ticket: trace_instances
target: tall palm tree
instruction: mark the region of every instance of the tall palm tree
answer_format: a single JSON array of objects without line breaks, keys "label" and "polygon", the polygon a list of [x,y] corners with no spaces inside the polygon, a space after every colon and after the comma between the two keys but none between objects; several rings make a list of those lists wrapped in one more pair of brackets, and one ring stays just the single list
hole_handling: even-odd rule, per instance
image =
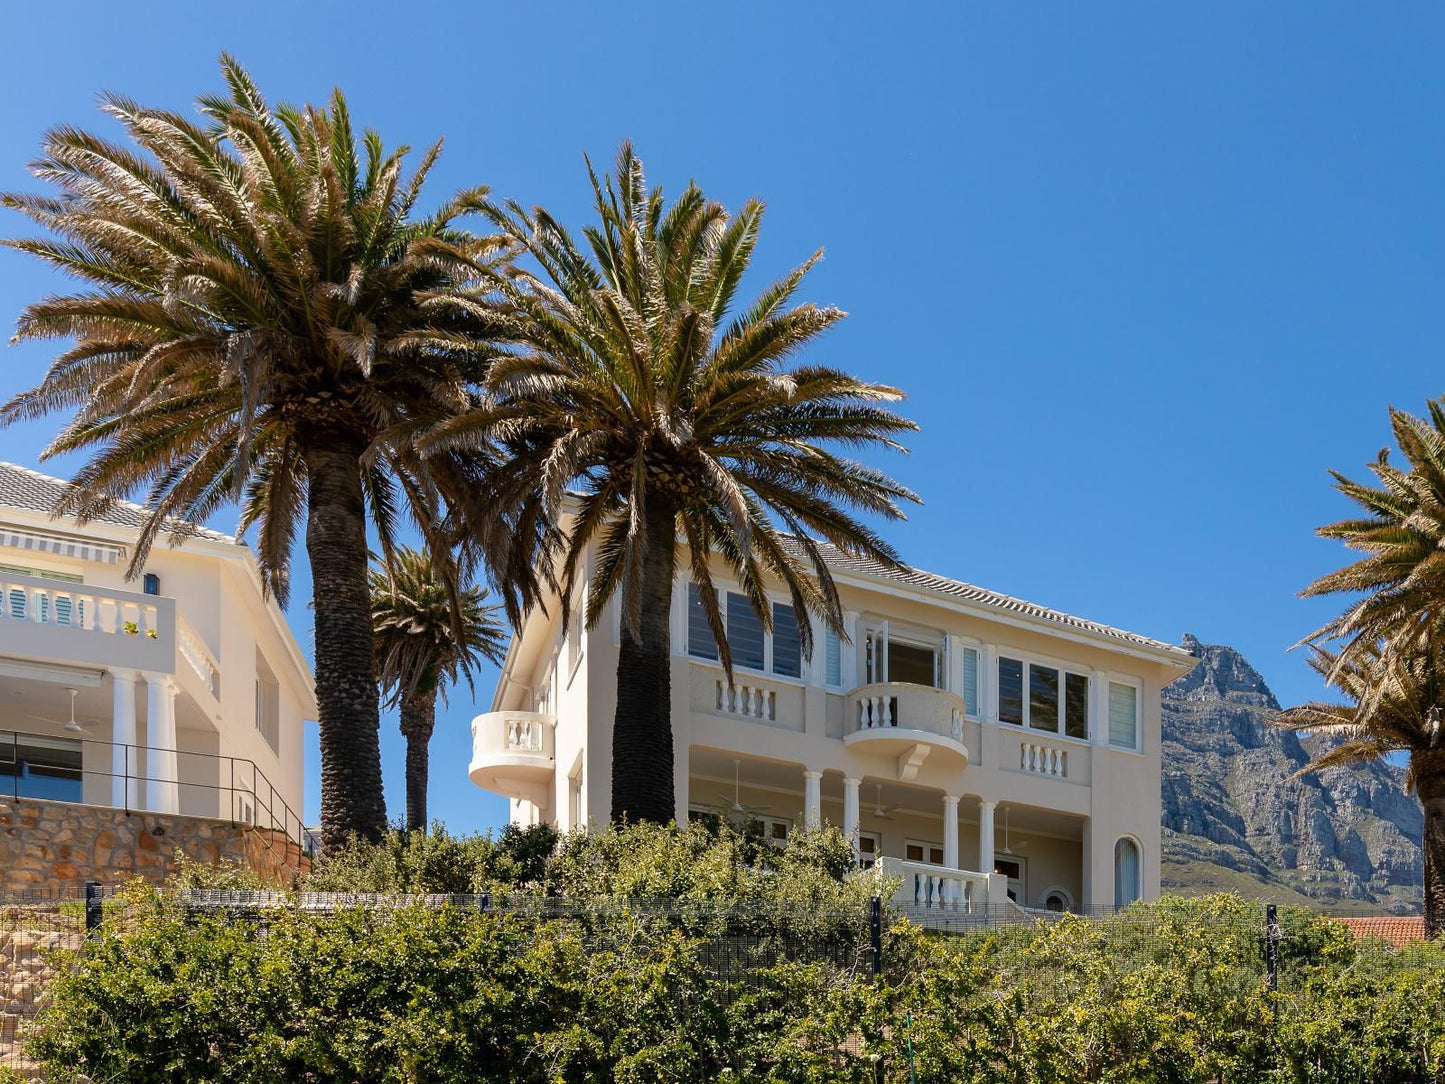
[{"label": "tall palm tree", "polygon": [[427,823],[428,744],[433,733],[438,695],[445,701],[445,687],[464,678],[470,688],[480,658],[500,662],[505,650],[508,632],[499,617],[501,607],[486,604],[487,590],[471,585],[455,595],[437,572],[429,555],[404,547],[395,553],[389,566],[381,562],[372,567],[370,582],[374,648],[378,677],[390,703],[399,707],[401,730],[406,740],[406,825],[409,830],[425,830]]},{"label": "tall palm tree", "polygon": [[[620,595],[622,620],[612,767],[612,818],[666,822],[675,817],[668,628],[679,532],[725,667],[732,666],[709,558],[719,553],[766,629],[773,623],[765,589],[775,579],[787,590],[799,619],[803,651],[811,653],[811,613],[841,632],[841,609],[818,540],[892,564],[897,556],[852,510],[900,519],[899,502],[917,498],[886,475],[830,449],[900,448],[894,437],[916,426],[886,407],[902,393],[825,367],[787,364],[844,315],[840,310],[791,301],[818,253],[728,319],[759,236],[764,206],[751,200],[734,216],[691,183],[671,205],[645,182],[642,163],[624,143],[613,175],[600,182],[588,163],[598,222],[585,230],[586,252],[546,210],[492,206],[493,220],[538,266],[503,283],[508,300],[520,314],[524,348],[496,363],[488,379],[492,397],[468,417],[439,425],[426,446],[446,450],[482,438],[505,441],[515,452],[497,489],[508,507],[540,509],[545,522],[558,524],[570,488],[578,492],[565,539],[550,538],[560,551],[559,587],[564,622],[580,618],[595,627],[609,602]],[[583,615],[571,614],[584,554],[595,543],[597,556]]]},{"label": "tall palm tree", "polygon": [[59,195],[8,194],[2,201],[39,224],[49,236],[7,242],[82,280],[83,290],[37,301],[20,316],[16,340],[73,340],[38,384],[0,409],[0,424],[60,411],[74,414],[43,454],[90,451],[65,511],[91,516],[113,498],[141,492],[150,510],[129,570],[138,574],[157,532],[185,533],[181,519],[203,521],[232,499],[243,502],[241,530],[258,527],[257,554],[269,588],[284,605],[293,540],[303,520],[313,583],[317,696],[320,722],[323,842],[333,848],[353,833],[375,838],[385,829],[367,575],[367,516],[387,554],[399,521],[410,518],[428,540],[452,536],[466,518],[483,538],[508,526],[486,506],[485,453],[418,456],[412,435],[468,408],[486,368],[491,314],[472,282],[496,248],[456,225],[483,200],[483,189],[464,191],[425,217],[414,211],[441,144],[430,147],[408,180],[402,174],[407,147],[388,152],[373,131],[358,140],[339,90],[325,108],[270,107],[236,60],[221,57],[228,96],[199,98],[200,123],[110,94],[102,107],[124,127],[130,147],[66,126],[49,132],[33,174],[59,189]]},{"label": "tall palm tree", "polygon": [[1364,645],[1348,659],[1320,646],[1312,646],[1311,666],[1346,696],[1348,703],[1314,702],[1283,711],[1276,720],[1290,730],[1315,732],[1333,739],[1300,773],[1372,762],[1397,751],[1409,754],[1406,789],[1416,792],[1424,810],[1423,852],[1426,935],[1433,938],[1445,934],[1445,736],[1442,725],[1445,700],[1445,632],[1437,625],[1430,634],[1390,646]]}]

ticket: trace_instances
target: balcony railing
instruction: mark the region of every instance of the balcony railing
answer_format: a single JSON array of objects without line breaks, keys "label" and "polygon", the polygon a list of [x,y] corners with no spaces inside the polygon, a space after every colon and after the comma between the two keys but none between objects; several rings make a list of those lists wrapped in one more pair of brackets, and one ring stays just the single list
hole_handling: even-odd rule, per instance
[{"label": "balcony railing", "polygon": [[905,729],[945,737],[960,744],[964,741],[963,727],[966,710],[964,701],[954,693],[921,685],[893,682],[866,685],[854,690],[850,695],[854,710],[855,731]]},{"label": "balcony railing", "polygon": [[[45,765],[41,772],[31,773],[20,751],[32,743],[53,749],[54,737],[0,729],[0,799],[45,801],[162,814],[209,818],[279,832],[309,851],[314,843],[301,818],[252,760],[185,750],[153,750],[143,746],[85,738],[75,739],[82,749],[79,768]],[[78,793],[65,787],[74,783],[81,785]],[[174,772],[164,763],[174,756]],[[151,769],[152,759],[163,763]],[[156,752],[171,754],[156,758]]]},{"label": "balcony railing", "polygon": [[989,878],[985,874],[895,858],[885,857],[879,859],[876,867],[883,876],[901,878],[902,885],[892,900],[895,907],[914,910],[983,913],[987,910]]},{"label": "balcony railing", "polygon": [[220,696],[221,668],[218,661],[208,648],[204,640],[181,615],[177,614],[176,621],[177,643],[180,653],[205,688],[218,700]]},{"label": "balcony railing", "polygon": [[475,717],[472,722],[473,752],[469,773],[473,782],[485,789],[511,797],[535,800],[545,789],[551,778],[555,764],[555,717],[543,713],[520,711],[486,713]]},{"label": "balcony railing", "polygon": [[176,647],[175,603],[173,599],[0,571],[0,638],[10,629],[10,648],[20,654],[60,655],[77,661],[109,665],[118,664],[173,673]]}]

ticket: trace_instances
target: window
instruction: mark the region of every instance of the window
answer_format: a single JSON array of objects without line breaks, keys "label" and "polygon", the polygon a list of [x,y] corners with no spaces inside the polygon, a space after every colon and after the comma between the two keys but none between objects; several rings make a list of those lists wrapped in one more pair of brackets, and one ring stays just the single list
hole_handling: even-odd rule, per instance
[{"label": "window", "polygon": [[1126,837],[1117,840],[1115,850],[1115,907],[1124,907],[1138,900],[1141,896],[1140,885],[1140,854],[1138,846],[1133,840]]},{"label": "window", "polygon": [[46,738],[37,736],[0,733],[0,792],[25,798],[76,803],[83,801],[82,744],[80,740]]},{"label": "window", "polygon": [[716,641],[701,602],[701,590],[697,584],[689,582],[688,587],[687,620],[688,651],[690,655],[716,661],[719,657]]},{"label": "window", "polygon": [[1022,662],[1016,659],[999,657],[999,721],[1021,725],[1024,720],[1023,709]]},{"label": "window", "polygon": [[881,834],[873,832],[859,831],[858,836],[859,868],[872,869],[882,852]]},{"label": "window", "polygon": [[1008,898],[1020,904],[1025,898],[1025,875],[1024,860],[1014,857],[996,856],[994,872],[1005,876],[1008,885],[1007,892]]},{"label": "window", "polygon": [[905,859],[909,861],[939,865],[943,864],[943,849],[941,844],[931,843],[914,840],[905,840]]},{"label": "window", "polygon": [[1026,723],[1032,729],[1087,740],[1089,724],[1089,677],[1068,672],[1055,667],[1031,662],[1027,664],[1028,682],[1026,701],[1024,695],[1024,661],[1000,656],[999,663],[999,721],[1019,725]]},{"label": "window", "polygon": [[583,777],[583,765],[579,754],[578,762],[568,777],[569,815],[569,828],[575,829],[585,825],[582,785]]},{"label": "window", "polygon": [[896,639],[887,634],[885,628],[869,631],[867,645],[867,670],[869,683],[900,682],[939,688],[939,652],[935,646]]},{"label": "window", "polygon": [[[800,679],[803,671],[798,617],[794,606],[773,602],[773,632],[765,634],[762,624],[746,596],[733,592],[720,592],[722,615],[734,667],[772,673],[781,677]],[[687,654],[716,662],[720,656],[718,646],[702,605],[701,587],[690,581],[687,598]],[[828,658],[830,684],[841,684],[841,648],[834,633],[825,635],[825,652],[831,652]]]},{"label": "window", "polygon": [[568,681],[575,672],[581,660],[583,651],[582,640],[585,617],[584,609],[586,601],[585,584],[578,584],[571,607],[570,618],[566,635],[568,650]]},{"label": "window", "polygon": [[831,687],[842,687],[842,650],[841,639],[837,633],[831,629],[824,629],[825,683]]},{"label": "window", "polygon": [[256,656],[255,726],[273,752],[279,752],[279,682],[259,651]]},{"label": "window", "polygon": [[1109,745],[1138,751],[1138,690],[1134,686],[1117,682],[1109,682]]},{"label": "window", "polygon": [[1053,912],[1064,912],[1072,910],[1072,901],[1070,895],[1062,889],[1051,889],[1045,893],[1043,901],[1044,909]]},{"label": "window", "polygon": [[978,693],[978,651],[970,646],[961,649],[962,661],[962,696],[965,702],[967,714],[971,716],[980,715]]},{"label": "window", "polygon": [[794,606],[775,602],[773,609],[774,614],[772,672],[777,675],[794,678],[801,678],[801,651],[798,625]]},{"label": "window", "polygon": [[761,671],[765,666],[764,634],[761,622],[746,597],[736,593],[728,592],[725,611],[727,636],[734,666]]}]

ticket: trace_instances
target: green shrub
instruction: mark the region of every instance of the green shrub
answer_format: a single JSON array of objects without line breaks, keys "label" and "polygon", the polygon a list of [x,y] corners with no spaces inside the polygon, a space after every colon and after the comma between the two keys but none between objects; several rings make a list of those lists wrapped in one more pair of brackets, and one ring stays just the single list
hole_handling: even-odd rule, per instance
[{"label": "green shrub", "polygon": [[376,844],[357,840],[336,853],[319,860],[311,872],[300,880],[300,888],[310,891],[459,894],[484,892],[507,893],[541,881],[545,875],[548,857],[556,846],[557,834],[548,824],[524,828],[510,824],[495,841],[488,835],[452,836],[438,823],[428,832],[406,832],[395,828]]}]

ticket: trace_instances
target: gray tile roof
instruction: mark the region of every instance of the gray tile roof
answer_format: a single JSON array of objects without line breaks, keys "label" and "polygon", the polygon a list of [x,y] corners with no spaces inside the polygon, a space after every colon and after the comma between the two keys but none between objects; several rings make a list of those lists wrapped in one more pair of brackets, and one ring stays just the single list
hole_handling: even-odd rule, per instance
[{"label": "gray tile roof", "polygon": [[1176,654],[1184,661],[1189,655],[1183,648],[1134,633],[1088,620],[967,583],[909,567],[891,568],[878,562],[850,555],[826,543],[819,543],[827,564],[835,572],[901,583],[935,594],[960,599],[989,609],[1009,612],[1037,621],[1053,624],[1118,641],[1127,645]]},{"label": "gray tile roof", "polygon": [[[50,514],[71,488],[70,483],[15,464],[0,461],[0,506]],[[92,518],[97,522],[136,529],[143,526],[150,514],[143,506],[127,501],[115,501],[102,513]],[[240,544],[235,537],[195,524],[185,524],[196,537],[232,544]]]}]

